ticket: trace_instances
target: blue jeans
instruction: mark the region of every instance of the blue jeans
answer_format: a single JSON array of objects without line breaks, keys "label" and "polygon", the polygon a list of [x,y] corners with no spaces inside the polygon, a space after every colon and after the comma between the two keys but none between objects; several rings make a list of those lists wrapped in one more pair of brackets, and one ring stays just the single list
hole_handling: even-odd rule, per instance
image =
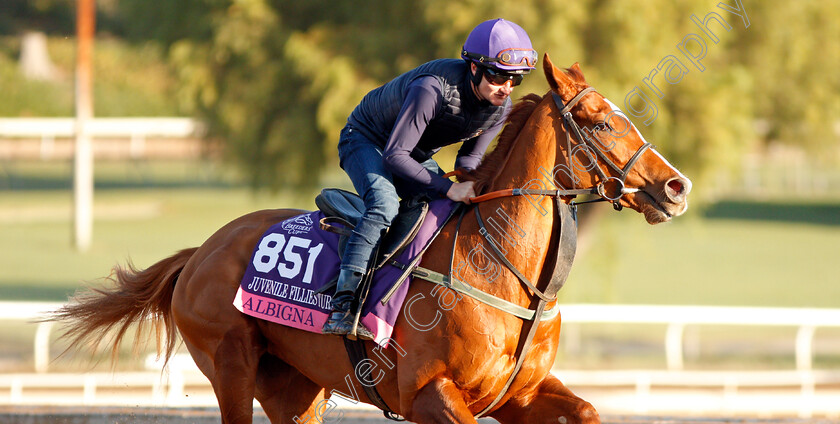
[{"label": "blue jeans", "polygon": [[[365,273],[375,249],[398,213],[400,196],[406,198],[425,193],[423,189],[412,183],[395,177],[385,167],[382,148],[349,125],[342,129],[338,146],[340,165],[350,178],[357,192],[363,200],[366,209],[360,221],[347,241],[340,269]],[[440,175],[444,174],[434,160],[430,159],[421,164],[426,168]]]}]

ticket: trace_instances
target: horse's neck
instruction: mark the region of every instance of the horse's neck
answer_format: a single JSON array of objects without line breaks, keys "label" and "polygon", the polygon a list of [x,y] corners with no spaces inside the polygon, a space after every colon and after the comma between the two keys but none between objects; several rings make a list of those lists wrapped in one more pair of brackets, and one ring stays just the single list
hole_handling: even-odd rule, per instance
[{"label": "horse's neck", "polygon": [[560,146],[556,140],[565,139],[565,129],[562,125],[558,125],[550,114],[550,108],[544,104],[537,106],[520,132],[513,144],[506,160],[490,187],[491,191],[501,190],[513,188],[535,188],[556,189],[553,172],[558,163],[558,157],[565,158],[565,145]]},{"label": "horse's neck", "polygon": [[[540,275],[554,262],[545,260],[550,247],[554,217],[553,198],[548,196],[517,196],[504,198],[479,207],[487,226],[487,232],[494,242],[505,250],[505,257],[521,272],[535,284],[540,280]],[[532,114],[531,121],[524,126],[513,146],[503,167],[490,187],[490,191],[514,188],[554,188],[550,177],[558,155],[555,128],[535,124],[539,122],[552,122],[545,107],[538,107]],[[516,298],[527,301],[528,297],[521,285],[517,284],[494,285],[491,291],[512,301]]]},{"label": "horse's neck", "polygon": [[[572,161],[571,153],[577,151],[576,147],[580,142],[570,135],[562,121],[552,114],[552,109],[545,101],[537,106],[522,129],[513,145],[506,161],[498,172],[497,176],[489,186],[488,192],[513,188],[545,189],[549,190],[591,188],[594,184],[594,174],[580,168],[588,166],[587,160],[591,156],[578,152],[576,161]],[[579,163],[580,158],[585,156],[583,163]]]}]

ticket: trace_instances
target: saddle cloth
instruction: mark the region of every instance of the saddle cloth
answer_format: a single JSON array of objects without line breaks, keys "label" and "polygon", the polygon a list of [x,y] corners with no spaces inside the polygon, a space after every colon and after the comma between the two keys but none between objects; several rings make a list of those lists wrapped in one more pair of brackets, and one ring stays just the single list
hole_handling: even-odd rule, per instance
[{"label": "saddle cloth", "polygon": [[[329,315],[332,289],[323,294],[317,293],[320,288],[336,279],[340,262],[338,253],[339,235],[319,228],[319,222],[325,215],[320,210],[293,217],[274,225],[265,232],[256,245],[233,302],[234,306],[244,314],[276,323],[316,333],[320,332]],[[389,263],[376,270],[368,298],[363,306],[360,321],[374,333],[376,342],[386,348],[408,290],[408,276],[384,306],[380,300],[403,273],[402,269]],[[430,241],[437,228],[445,221],[455,203],[447,199],[430,201],[428,212],[414,239],[395,256],[394,260],[401,264],[408,264]]]}]

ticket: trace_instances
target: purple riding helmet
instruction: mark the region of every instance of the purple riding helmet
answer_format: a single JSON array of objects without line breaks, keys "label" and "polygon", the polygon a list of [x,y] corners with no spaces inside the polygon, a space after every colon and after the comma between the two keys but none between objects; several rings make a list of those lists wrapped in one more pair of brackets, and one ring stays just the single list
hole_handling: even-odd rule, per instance
[{"label": "purple riding helmet", "polygon": [[[512,22],[500,18],[483,22],[474,28],[467,38],[462,49],[461,56],[464,60],[474,62],[482,68],[486,68],[504,75],[517,75],[514,85],[520,83],[523,76],[535,68],[537,61],[537,53],[533,48],[529,37],[523,28]],[[480,81],[482,72],[476,72],[473,76],[476,86]]]}]

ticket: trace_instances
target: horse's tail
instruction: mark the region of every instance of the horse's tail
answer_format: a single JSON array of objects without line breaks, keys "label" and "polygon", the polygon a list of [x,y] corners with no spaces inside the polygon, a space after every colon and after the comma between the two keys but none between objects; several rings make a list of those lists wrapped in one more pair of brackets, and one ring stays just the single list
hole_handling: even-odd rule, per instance
[{"label": "horse's tail", "polygon": [[[164,358],[168,360],[175,348],[177,337],[171,311],[171,302],[176,282],[184,266],[198,248],[183,249],[171,256],[158,262],[144,270],[138,270],[130,262],[125,266],[116,266],[108,280],[115,282],[115,287],[105,288],[91,288],[75,295],[69,303],[54,313],[52,319],[65,323],[64,332],[61,337],[70,340],[70,349],[79,347],[86,342],[91,342],[95,349],[111,330],[117,330],[112,340],[112,362],[116,360],[120,342],[132,324],[136,322],[139,326],[135,340],[135,347],[144,333],[144,324],[153,323],[159,343],[162,339],[164,346]],[[158,354],[162,347],[158,344]]]}]

